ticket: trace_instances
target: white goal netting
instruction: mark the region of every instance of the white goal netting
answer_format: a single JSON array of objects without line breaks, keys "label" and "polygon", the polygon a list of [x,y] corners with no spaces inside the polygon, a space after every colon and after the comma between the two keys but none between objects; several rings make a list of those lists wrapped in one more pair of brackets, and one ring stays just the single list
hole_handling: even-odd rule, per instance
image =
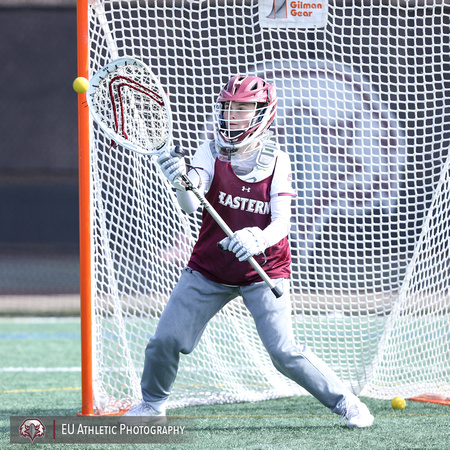
[{"label": "white goal netting", "polygon": [[[408,398],[424,394],[450,397],[449,195],[448,150],[450,143],[450,8],[445,1],[289,2],[247,0],[137,1],[90,0],[89,11],[89,68],[91,75],[113,59],[124,56],[138,58],[150,66],[166,90],[173,108],[174,138],[191,156],[202,141],[211,137],[214,102],[220,89],[232,74],[256,74],[275,84],[279,98],[278,114],[273,129],[282,148],[290,155],[296,192],[290,240],[293,255],[291,288],[293,325],[297,339],[323,358],[355,393],[380,398],[402,395]],[[178,208],[171,188],[150,160],[117,147],[112,149],[107,138],[91,122],[92,299],[93,303],[94,395],[97,412],[107,413],[122,409],[139,400],[144,349],[195,242],[200,215],[187,216]],[[212,319],[197,349],[182,361],[169,407],[219,402],[252,401],[306,393],[275,370],[260,342],[251,318],[238,298]]]}]

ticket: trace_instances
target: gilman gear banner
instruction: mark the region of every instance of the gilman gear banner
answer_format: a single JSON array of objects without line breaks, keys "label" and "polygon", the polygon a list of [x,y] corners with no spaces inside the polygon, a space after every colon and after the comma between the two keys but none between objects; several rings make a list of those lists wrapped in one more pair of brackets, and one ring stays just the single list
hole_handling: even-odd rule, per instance
[{"label": "gilman gear banner", "polygon": [[327,23],[328,9],[328,0],[301,1],[297,0],[260,0],[259,5],[259,14],[260,26],[263,28],[302,28],[304,29],[324,27]]}]

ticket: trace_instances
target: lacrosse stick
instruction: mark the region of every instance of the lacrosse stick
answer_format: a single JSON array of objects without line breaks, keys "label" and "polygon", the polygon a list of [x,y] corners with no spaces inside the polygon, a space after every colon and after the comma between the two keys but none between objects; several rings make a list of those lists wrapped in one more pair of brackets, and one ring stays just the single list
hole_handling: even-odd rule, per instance
[{"label": "lacrosse stick", "polygon": [[[90,80],[90,87],[87,92],[87,102],[93,118],[106,135],[115,143],[125,148],[143,155],[159,155],[172,149],[172,122],[170,106],[166,95],[159,81],[147,66],[140,61],[126,57],[112,61],[96,73]],[[186,175],[180,175],[181,180],[186,184],[186,189],[192,192],[229,238],[233,236],[233,232],[227,225],[204,196],[198,190]],[[247,260],[272,291],[277,298],[282,296],[282,291],[278,288],[252,256]]]}]

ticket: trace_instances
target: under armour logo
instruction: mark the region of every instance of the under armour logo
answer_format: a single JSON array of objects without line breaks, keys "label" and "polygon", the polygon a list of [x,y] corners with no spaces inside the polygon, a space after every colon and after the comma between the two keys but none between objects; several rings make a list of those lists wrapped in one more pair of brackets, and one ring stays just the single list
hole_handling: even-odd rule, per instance
[{"label": "under armour logo", "polygon": [[242,190],[243,192],[247,191],[245,192],[250,192],[251,188],[249,187],[242,186]]}]

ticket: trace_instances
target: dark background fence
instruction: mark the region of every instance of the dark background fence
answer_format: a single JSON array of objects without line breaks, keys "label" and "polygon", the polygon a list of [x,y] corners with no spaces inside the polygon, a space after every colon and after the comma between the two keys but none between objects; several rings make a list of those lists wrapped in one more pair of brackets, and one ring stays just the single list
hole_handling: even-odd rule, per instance
[{"label": "dark background fence", "polygon": [[76,44],[76,1],[53,0],[28,2],[26,1],[0,1],[0,52],[3,63],[0,72],[1,101],[0,106],[0,296],[40,294],[79,294],[78,227],[78,193],[77,98],[72,88],[72,81],[77,75]]}]

